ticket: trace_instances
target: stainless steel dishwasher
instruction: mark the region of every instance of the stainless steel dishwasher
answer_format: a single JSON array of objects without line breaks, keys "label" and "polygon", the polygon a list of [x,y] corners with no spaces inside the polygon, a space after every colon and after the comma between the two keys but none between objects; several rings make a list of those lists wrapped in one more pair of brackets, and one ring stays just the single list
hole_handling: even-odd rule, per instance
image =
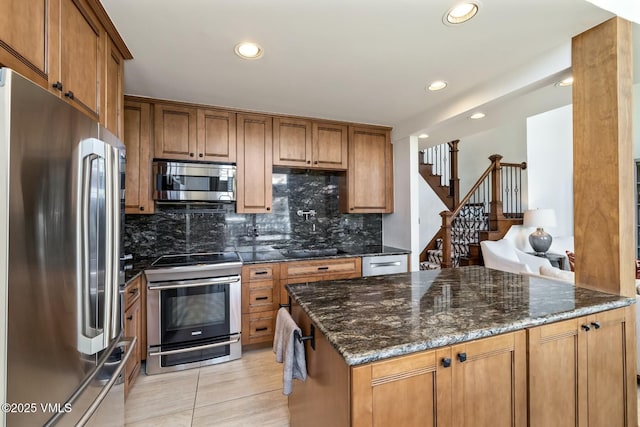
[{"label": "stainless steel dishwasher", "polygon": [[366,256],[362,258],[362,277],[369,276],[403,273],[408,271],[408,258],[406,254],[400,254],[397,255]]}]

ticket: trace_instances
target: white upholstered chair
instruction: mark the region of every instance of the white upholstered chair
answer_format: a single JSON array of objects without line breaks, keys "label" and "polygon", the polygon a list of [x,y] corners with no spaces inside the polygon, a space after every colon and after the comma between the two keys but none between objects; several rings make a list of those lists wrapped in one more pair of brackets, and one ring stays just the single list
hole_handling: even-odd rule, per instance
[{"label": "white upholstered chair", "polygon": [[531,255],[517,249],[511,241],[504,239],[496,241],[483,241],[480,243],[485,266],[489,268],[515,273],[520,273],[539,274],[540,266],[551,267],[550,261],[544,258]]}]

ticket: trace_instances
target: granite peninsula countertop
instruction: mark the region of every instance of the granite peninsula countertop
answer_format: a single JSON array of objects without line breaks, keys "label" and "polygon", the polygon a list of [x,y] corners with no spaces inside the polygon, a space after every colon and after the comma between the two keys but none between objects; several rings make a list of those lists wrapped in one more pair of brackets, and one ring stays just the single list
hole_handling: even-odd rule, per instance
[{"label": "granite peninsula countertop", "polygon": [[473,266],[352,279],[299,284],[286,286],[293,300],[298,303],[343,358],[348,365],[357,365],[387,358],[472,340],[634,304],[635,299],[575,287],[567,283]]}]

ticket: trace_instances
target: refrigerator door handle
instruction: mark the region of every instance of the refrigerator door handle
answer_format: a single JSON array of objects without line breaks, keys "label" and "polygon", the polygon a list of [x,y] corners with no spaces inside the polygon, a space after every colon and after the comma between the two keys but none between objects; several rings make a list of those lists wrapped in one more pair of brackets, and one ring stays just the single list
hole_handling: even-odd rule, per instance
[{"label": "refrigerator door handle", "polygon": [[111,243],[111,267],[112,281],[110,282],[111,288],[111,315],[110,336],[111,340],[116,339],[120,332],[120,294],[119,289],[120,259],[120,181],[120,154],[117,148],[109,146],[112,154],[111,183],[111,193],[112,215],[109,222],[112,224]]},{"label": "refrigerator door handle", "polygon": [[[113,273],[114,253],[109,245],[113,240],[114,226],[113,221],[114,211],[112,194],[114,191],[111,176],[111,163],[112,153],[109,145],[95,138],[89,138],[81,141],[78,148],[78,161],[79,167],[78,180],[80,184],[77,205],[78,218],[76,248],[78,254],[77,277],[78,311],[77,340],[78,350],[85,354],[94,354],[108,347],[112,339],[113,310],[117,310],[117,305],[113,305],[114,296],[117,277]],[[104,163],[104,176],[99,178],[104,178],[105,208],[105,226],[106,252],[101,255],[105,257],[104,286],[104,297],[102,302],[99,297],[100,286],[96,285],[95,294],[92,302],[91,288],[90,241],[92,175],[93,165],[102,159]],[[102,330],[97,323],[94,328],[91,324],[92,307],[96,313],[101,313],[99,303],[104,303],[102,322]],[[99,280],[97,270],[93,275]]]},{"label": "refrigerator door handle", "polygon": [[84,426],[91,418],[107,395],[122,373],[126,365],[128,360],[132,355],[137,346],[136,345],[137,337],[123,339],[118,345],[127,345],[128,347],[118,367],[116,368],[111,377],[79,421],[77,422],[76,426]]}]

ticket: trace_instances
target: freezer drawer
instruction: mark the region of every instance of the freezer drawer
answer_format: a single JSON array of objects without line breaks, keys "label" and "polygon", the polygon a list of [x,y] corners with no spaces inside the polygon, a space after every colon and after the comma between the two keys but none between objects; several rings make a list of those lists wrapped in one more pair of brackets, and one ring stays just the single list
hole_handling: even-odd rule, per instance
[{"label": "freezer drawer", "polygon": [[407,264],[407,254],[402,254],[400,255],[367,256],[362,258],[362,276],[370,276],[403,273],[408,271]]}]

